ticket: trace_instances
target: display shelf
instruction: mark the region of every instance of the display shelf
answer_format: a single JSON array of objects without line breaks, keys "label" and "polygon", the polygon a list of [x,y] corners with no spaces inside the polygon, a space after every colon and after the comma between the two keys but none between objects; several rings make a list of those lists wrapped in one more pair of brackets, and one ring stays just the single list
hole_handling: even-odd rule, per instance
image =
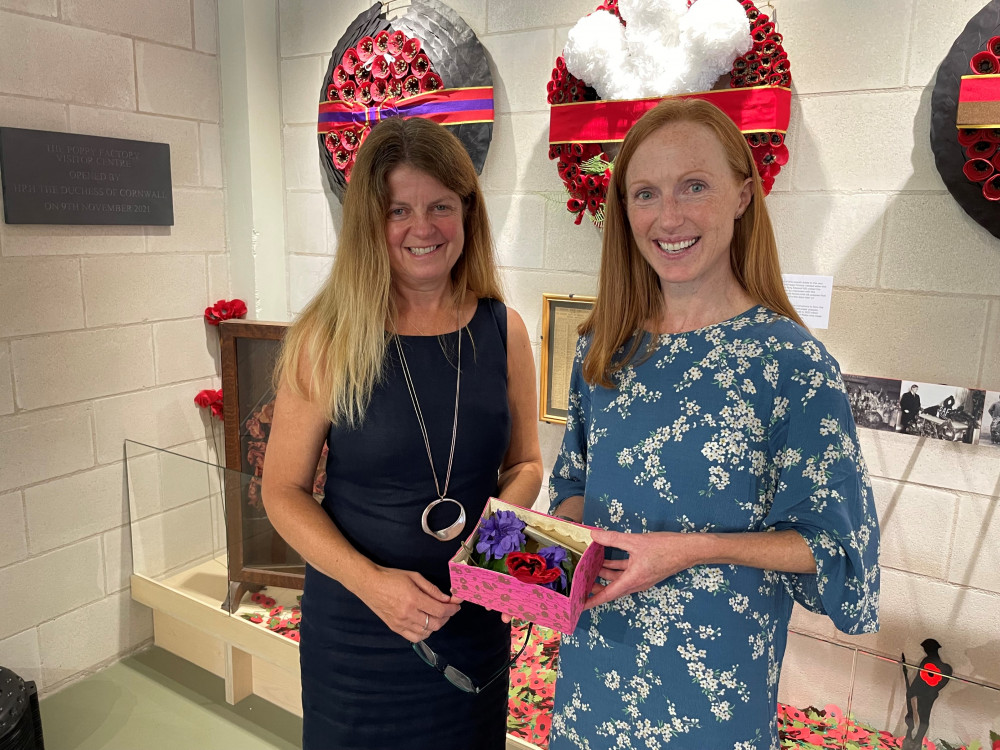
[{"label": "display shelf", "polygon": [[[226,597],[229,580],[225,557],[210,560],[158,581],[137,573],[131,576],[132,599],[153,609],[154,641],[156,645],[224,679],[227,703],[235,704],[252,693],[296,715],[301,717],[299,656],[297,643],[238,616],[248,607],[242,606],[232,616],[218,605]],[[536,746],[508,735],[505,750],[537,750]],[[280,602],[286,593],[292,597],[299,592],[269,588],[268,593]]]}]

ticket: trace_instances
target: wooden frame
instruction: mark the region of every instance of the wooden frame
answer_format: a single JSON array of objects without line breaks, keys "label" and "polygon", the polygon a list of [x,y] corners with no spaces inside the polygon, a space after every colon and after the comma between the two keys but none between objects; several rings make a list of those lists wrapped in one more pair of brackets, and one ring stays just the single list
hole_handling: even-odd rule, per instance
[{"label": "wooden frame", "polygon": [[237,320],[227,320],[220,324],[226,469],[225,498],[229,584],[228,596],[222,608],[235,612],[245,591],[266,586],[302,589],[304,579],[304,561],[275,531],[263,511],[259,495],[259,467],[250,463],[251,443],[266,442],[266,434],[255,437],[247,432],[249,424],[259,430],[262,422],[269,423],[269,418],[261,419],[266,405],[273,402],[274,394],[272,380],[273,370],[288,324]]},{"label": "wooden frame", "polygon": [[543,293],[541,352],[539,416],[542,421],[565,424],[568,412],[567,403],[570,376],[578,338],[577,329],[590,312],[596,299],[592,296]]}]

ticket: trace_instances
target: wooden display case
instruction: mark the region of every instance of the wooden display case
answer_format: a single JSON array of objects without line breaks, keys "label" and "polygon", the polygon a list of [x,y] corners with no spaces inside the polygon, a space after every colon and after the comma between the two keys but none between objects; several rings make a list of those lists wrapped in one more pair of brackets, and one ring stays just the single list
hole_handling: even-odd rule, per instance
[{"label": "wooden display case", "polygon": [[264,452],[269,434],[275,394],[272,376],[288,324],[237,320],[227,320],[220,323],[226,469],[225,499],[229,580],[228,595],[222,608],[235,612],[244,593],[265,586],[302,589],[305,571],[304,560],[275,531],[264,511],[260,490]]}]

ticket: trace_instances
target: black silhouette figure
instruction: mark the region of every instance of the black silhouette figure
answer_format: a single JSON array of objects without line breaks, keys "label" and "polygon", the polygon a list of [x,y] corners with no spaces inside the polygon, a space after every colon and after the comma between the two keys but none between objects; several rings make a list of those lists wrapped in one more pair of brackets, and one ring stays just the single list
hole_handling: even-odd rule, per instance
[{"label": "black silhouette figure", "polygon": [[[953,672],[952,667],[941,660],[939,654],[941,646],[935,639],[929,638],[920,643],[926,655],[919,665],[917,674],[911,682],[909,678],[905,654],[902,654],[902,669],[907,688],[906,692],[907,710],[904,721],[908,729],[900,750],[918,750],[922,747],[924,738],[928,729],[931,709],[939,694],[946,685]],[[914,726],[917,732],[914,736]]]}]

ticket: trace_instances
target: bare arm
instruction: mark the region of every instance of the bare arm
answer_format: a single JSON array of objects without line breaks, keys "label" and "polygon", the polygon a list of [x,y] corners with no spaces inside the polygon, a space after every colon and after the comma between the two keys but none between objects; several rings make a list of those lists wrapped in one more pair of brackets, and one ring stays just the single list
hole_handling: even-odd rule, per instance
[{"label": "bare arm", "polygon": [[567,518],[578,523],[582,523],[584,506],[584,500],[583,496],[578,495],[567,498],[558,505],[555,515]]},{"label": "bare arm", "polygon": [[315,404],[294,394],[290,388],[283,387],[278,390],[273,421],[267,447],[262,483],[263,498],[268,516],[278,533],[316,569],[339,582],[359,598],[394,631],[411,641],[416,641],[442,626],[458,609],[458,600],[443,593],[417,573],[386,568],[376,565],[352,546],[312,496],[315,471],[329,425]]},{"label": "bare arm", "polygon": [[513,309],[507,308],[508,332],[508,399],[512,422],[510,443],[500,470],[499,483],[499,495],[503,500],[524,507],[530,507],[537,497],[542,481],[542,461],[537,428],[537,403],[534,361],[528,333],[521,317]]},{"label": "bare arm", "polygon": [[627,560],[606,560],[600,576],[609,581],[607,586],[596,584],[587,606],[592,607],[629,594],[646,590],[668,577],[693,566],[705,564],[731,564],[790,573],[815,573],[816,567],[812,552],[799,532],[790,529],[770,532],[718,533],[691,533],[657,532],[645,534],[628,534],[600,530],[593,532],[594,540],[604,545],[621,549],[629,553]]}]

